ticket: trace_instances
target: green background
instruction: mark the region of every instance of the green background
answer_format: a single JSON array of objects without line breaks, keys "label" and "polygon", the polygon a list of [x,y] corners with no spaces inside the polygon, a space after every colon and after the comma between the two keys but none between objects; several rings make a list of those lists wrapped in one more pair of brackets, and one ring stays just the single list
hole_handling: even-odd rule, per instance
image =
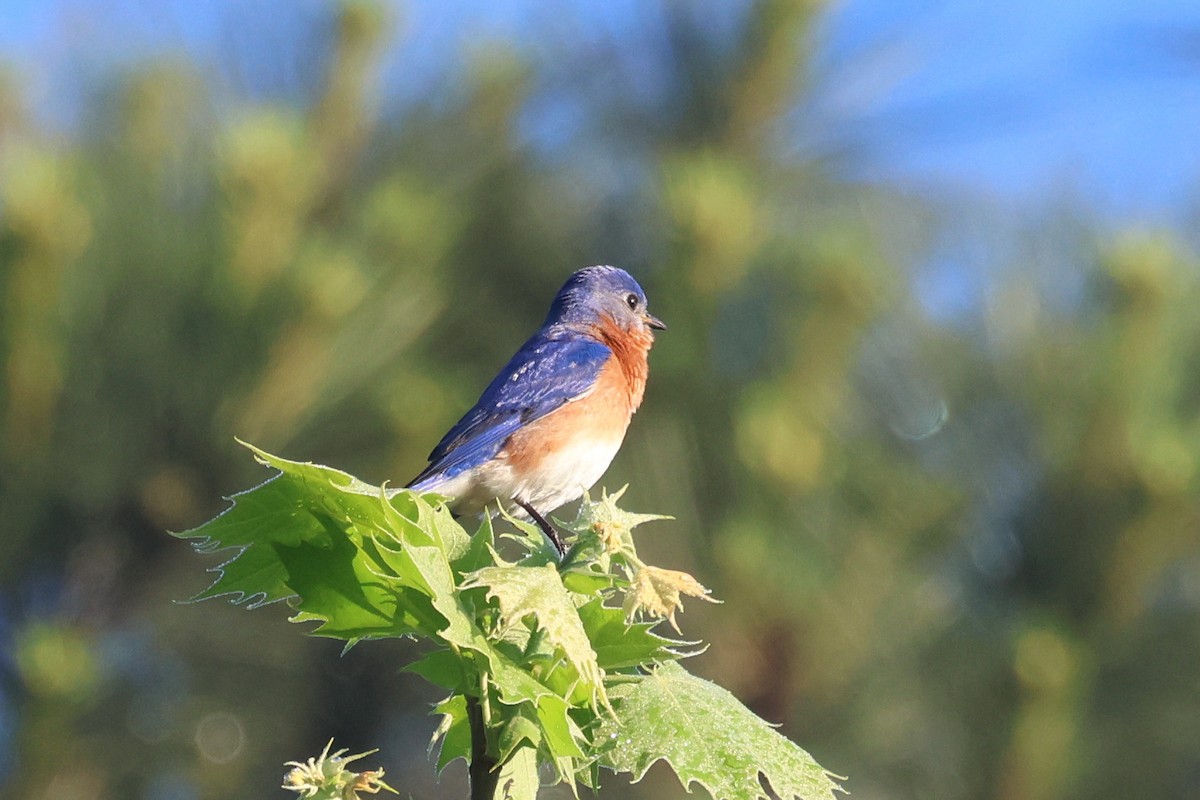
[{"label": "green background", "polygon": [[[669,331],[658,336],[645,403],[603,484],[632,484],[624,506],[677,517],[642,529],[646,561],[691,572],[725,604],[690,603],[680,620],[685,635],[712,643],[688,668],[723,685],[841,776],[854,798],[1190,798],[1200,786],[1200,504],[1200,291],[1195,253],[1170,230],[1098,221],[1069,200],[1043,199],[1016,224],[981,198],[838,180],[833,155],[807,157],[782,146],[777,128],[818,85],[808,32],[822,10],[802,3],[758,2],[733,46],[711,40],[687,13],[668,13],[671,105],[648,105],[616,91],[589,97],[581,112],[589,143],[547,159],[528,144],[521,109],[549,79],[501,41],[471,47],[451,84],[434,87],[397,118],[373,100],[382,44],[404,17],[389,7],[357,2],[335,6],[312,48],[310,91],[292,100],[230,96],[181,53],[146,59],[90,91],[80,136],[64,136],[30,110],[29,90],[11,69],[0,85],[0,791],[14,798],[222,798],[279,796],[284,761],[317,754],[330,736],[354,751],[377,747],[390,784],[416,799],[464,796],[461,763],[436,780],[426,748],[438,691],[397,669],[415,654],[405,642],[369,643],[341,656],[336,642],[305,639],[278,605],[250,612],[220,603],[176,604],[207,586],[206,560],[162,531],[192,528],[223,508],[220,498],[266,478],[234,436],[289,458],[330,464],[372,482],[403,483],[516,347],[535,329],[566,273],[590,263],[616,263],[636,274]],[[949,318],[928,311],[915,276],[949,234],[999,251],[980,306]],[[611,780],[602,797],[682,796],[659,767],[636,787]],[[556,76],[583,92],[604,61],[583,51]]]}]

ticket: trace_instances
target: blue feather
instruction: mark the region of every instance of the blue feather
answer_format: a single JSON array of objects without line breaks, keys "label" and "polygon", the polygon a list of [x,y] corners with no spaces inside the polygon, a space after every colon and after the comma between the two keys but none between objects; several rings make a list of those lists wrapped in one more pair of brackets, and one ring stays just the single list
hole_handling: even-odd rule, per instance
[{"label": "blue feather", "polygon": [[408,485],[417,489],[435,489],[436,485],[495,457],[509,437],[522,427],[541,418],[590,390],[613,352],[608,347],[577,330],[558,325],[549,325],[524,344],[486,389],[474,407],[455,424],[429,455],[430,465]]}]

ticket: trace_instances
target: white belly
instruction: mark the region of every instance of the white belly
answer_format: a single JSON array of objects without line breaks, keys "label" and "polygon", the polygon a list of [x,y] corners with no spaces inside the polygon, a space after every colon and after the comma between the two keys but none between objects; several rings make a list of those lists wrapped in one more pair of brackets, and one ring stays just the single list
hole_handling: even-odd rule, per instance
[{"label": "white belly", "polygon": [[523,476],[524,480],[517,482],[516,490],[510,496],[528,503],[537,510],[548,512],[579,498],[599,480],[607,469],[620,448],[623,437],[605,441],[585,440],[560,449],[556,452],[543,458],[537,469]]},{"label": "white belly", "polygon": [[513,509],[512,498],[526,502],[541,513],[546,514],[580,497],[600,479],[619,450],[623,437],[606,441],[584,440],[571,444],[541,458],[536,468],[519,474],[502,458],[493,461],[479,469],[460,474],[435,490],[457,499],[452,505],[458,514],[470,514],[483,510],[486,505],[498,499],[509,509]]}]

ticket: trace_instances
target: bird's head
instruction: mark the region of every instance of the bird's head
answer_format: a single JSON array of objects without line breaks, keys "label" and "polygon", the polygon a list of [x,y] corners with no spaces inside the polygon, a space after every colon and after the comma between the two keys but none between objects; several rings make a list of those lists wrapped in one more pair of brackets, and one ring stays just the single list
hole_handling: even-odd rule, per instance
[{"label": "bird's head", "polygon": [[609,320],[627,333],[650,336],[650,329],[664,330],[666,325],[648,312],[646,296],[639,284],[624,270],[610,266],[591,266],[577,271],[571,275],[556,295],[547,319],[548,324],[556,323],[596,325]]}]

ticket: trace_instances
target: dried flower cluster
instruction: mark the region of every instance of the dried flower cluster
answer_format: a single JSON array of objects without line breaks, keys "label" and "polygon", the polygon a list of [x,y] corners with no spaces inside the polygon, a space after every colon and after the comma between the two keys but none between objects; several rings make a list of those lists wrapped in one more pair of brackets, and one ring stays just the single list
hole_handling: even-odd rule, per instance
[{"label": "dried flower cluster", "polygon": [[304,800],[358,800],[360,792],[375,794],[382,790],[397,793],[382,780],[384,771],[380,769],[357,773],[346,769],[348,764],[379,751],[373,750],[346,757],[347,748],[329,754],[334,740],[330,739],[318,759],[309,758],[306,762],[288,761],[286,765],[293,768],[285,775],[282,788],[297,792]]}]

